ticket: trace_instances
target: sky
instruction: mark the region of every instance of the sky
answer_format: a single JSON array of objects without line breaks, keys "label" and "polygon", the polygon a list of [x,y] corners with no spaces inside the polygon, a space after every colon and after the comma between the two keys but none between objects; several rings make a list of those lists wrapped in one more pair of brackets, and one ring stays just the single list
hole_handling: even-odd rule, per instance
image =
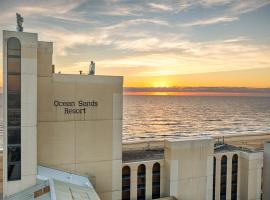
[{"label": "sky", "polygon": [[[145,88],[220,87],[270,88],[270,0],[265,0],[42,0],[0,0],[0,30],[16,30],[16,11],[24,16],[24,32],[37,32],[40,40],[54,42],[54,51],[53,62],[56,66],[56,71],[63,73],[78,73],[80,69],[87,74],[89,62],[93,59],[96,63],[96,73],[104,75],[120,75],[125,77],[124,86],[128,88]],[[0,51],[0,63],[2,63],[2,47]]]}]

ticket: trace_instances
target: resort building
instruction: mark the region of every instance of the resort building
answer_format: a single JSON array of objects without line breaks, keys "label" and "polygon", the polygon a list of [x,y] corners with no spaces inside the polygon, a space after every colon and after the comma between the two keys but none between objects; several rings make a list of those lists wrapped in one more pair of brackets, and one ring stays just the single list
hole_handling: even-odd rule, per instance
[{"label": "resort building", "polygon": [[[131,143],[122,145],[123,77],[94,75],[93,70],[89,75],[79,74],[64,74],[54,73],[55,69],[52,63],[53,43],[49,42],[38,41],[38,35],[34,33],[3,31],[4,101],[3,187],[3,193],[4,199],[14,199],[88,200],[120,200],[167,199],[190,200],[260,200],[262,193],[262,182],[263,152],[221,144],[215,144],[215,140],[209,137],[200,137],[176,139],[169,139],[161,142]],[[269,180],[264,180],[264,187],[269,189]],[[269,144],[265,155],[269,157]]]}]

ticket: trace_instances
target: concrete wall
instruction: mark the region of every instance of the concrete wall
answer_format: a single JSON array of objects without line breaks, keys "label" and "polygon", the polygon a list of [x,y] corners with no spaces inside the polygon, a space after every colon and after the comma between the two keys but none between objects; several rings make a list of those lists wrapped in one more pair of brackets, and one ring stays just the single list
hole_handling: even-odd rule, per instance
[{"label": "concrete wall", "polygon": [[266,142],[264,145],[264,151],[263,172],[263,200],[269,200],[270,198],[270,142]]},{"label": "concrete wall", "polygon": [[[4,187],[4,196],[10,195],[20,191],[36,183],[37,163],[36,144],[37,105],[37,34],[33,33],[19,32],[7,31],[3,31],[3,56],[4,66],[3,70],[4,74],[3,83],[4,87],[3,89],[4,97],[3,95],[4,105],[4,138],[3,147],[4,175],[3,179]],[[7,40],[11,37],[15,37],[19,39],[21,43],[21,180],[17,181],[7,181],[7,119],[7,109],[6,111],[7,103]]]},{"label": "concrete wall", "polygon": [[203,200],[212,198],[211,188],[213,165],[213,160],[214,140],[209,138],[188,138],[190,139],[174,140],[170,140],[165,142],[165,186],[166,196],[173,196],[178,199],[187,200]]},{"label": "concrete wall", "polygon": [[[51,74],[52,43],[39,43],[38,84],[38,164],[90,177],[92,183],[101,199],[106,200],[117,199],[121,199],[121,178],[122,156],[122,146],[121,142],[122,136],[122,93],[123,77],[100,76],[74,75]],[[86,108],[85,113],[75,114],[65,114],[65,108]],[[76,102],[81,101],[94,101],[98,102],[98,106],[93,106],[79,107]],[[77,106],[55,106],[53,102],[57,100],[63,102],[75,102]]]},{"label": "concrete wall", "polygon": [[240,159],[240,163],[239,161],[240,166],[239,170],[240,174],[240,194],[239,199],[256,200],[260,200],[261,198],[262,169],[263,163],[263,154],[262,152],[250,153],[241,151],[239,155]]},{"label": "concrete wall", "polygon": [[123,162],[122,167],[129,166],[131,171],[131,175],[130,180],[131,184],[130,197],[131,200],[136,200],[137,198],[137,178],[138,166],[142,164],[144,164],[146,168],[146,200],[151,200],[152,198],[152,172],[153,166],[155,163],[159,163],[160,165],[160,196],[163,197],[165,196],[165,174],[164,165],[164,161],[163,159],[161,160],[150,160],[146,161],[130,162],[124,163]]}]

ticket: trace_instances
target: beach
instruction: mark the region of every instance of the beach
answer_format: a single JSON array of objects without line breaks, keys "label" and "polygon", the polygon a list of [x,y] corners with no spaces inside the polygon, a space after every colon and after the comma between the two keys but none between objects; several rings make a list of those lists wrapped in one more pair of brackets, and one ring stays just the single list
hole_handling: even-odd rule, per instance
[{"label": "beach", "polygon": [[[229,135],[224,135],[224,143],[237,146],[240,147],[247,147],[252,149],[263,150],[264,141],[265,142],[270,141],[270,133],[266,133],[262,134],[249,134]],[[123,151],[147,149],[157,149],[164,148],[164,140],[160,139],[155,140],[136,141],[128,142],[123,142]],[[219,136],[212,136],[216,141],[217,142],[223,142],[223,137]],[[210,137],[208,136],[197,136],[200,137]]]}]

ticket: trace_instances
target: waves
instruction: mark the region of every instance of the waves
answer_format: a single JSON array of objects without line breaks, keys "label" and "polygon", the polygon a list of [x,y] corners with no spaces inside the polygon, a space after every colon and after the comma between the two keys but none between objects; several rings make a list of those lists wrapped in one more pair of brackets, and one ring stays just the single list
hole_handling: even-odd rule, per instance
[{"label": "waves", "polygon": [[[147,140],[196,136],[204,135],[211,136],[233,135],[270,133],[270,98],[264,97],[203,97],[147,96],[124,96],[123,125],[123,140],[128,141]],[[2,107],[2,103],[0,106],[0,136],[3,134]],[[0,144],[2,142],[0,137]]]},{"label": "waves", "polygon": [[124,96],[123,141],[129,141],[151,139],[171,138],[197,136],[201,135],[218,136],[233,134],[249,134],[270,133],[270,98],[264,97],[194,97],[172,96]]}]

